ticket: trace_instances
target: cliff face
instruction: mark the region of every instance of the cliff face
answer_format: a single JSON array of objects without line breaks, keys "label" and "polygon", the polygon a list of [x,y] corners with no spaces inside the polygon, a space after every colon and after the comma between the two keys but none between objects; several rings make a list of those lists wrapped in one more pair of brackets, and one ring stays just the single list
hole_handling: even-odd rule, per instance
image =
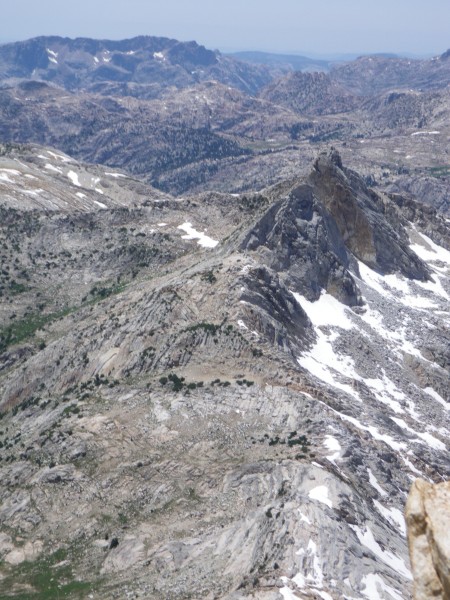
[{"label": "cliff face", "polygon": [[0,159],[0,249],[2,258],[0,320],[0,597],[31,593],[121,599],[128,595],[140,598],[308,599],[327,598],[410,599],[412,587],[403,514],[404,499],[413,476],[435,481],[450,475],[448,463],[449,275],[450,263],[448,222],[435,214],[375,192],[332,151],[319,156],[309,175],[251,195],[211,193],[180,198],[170,197],[118,171],[85,165],[47,147],[2,147]]}]

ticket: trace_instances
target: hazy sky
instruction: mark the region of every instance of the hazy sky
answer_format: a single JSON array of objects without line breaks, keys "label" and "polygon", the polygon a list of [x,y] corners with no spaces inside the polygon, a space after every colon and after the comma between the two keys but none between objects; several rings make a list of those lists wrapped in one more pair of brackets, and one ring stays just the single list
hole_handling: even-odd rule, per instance
[{"label": "hazy sky", "polygon": [[214,0],[5,0],[1,9],[0,41],[4,42],[51,34],[73,37],[79,36],[118,39],[144,34],[165,36],[183,40],[195,40],[209,47],[223,50],[250,49],[284,52],[335,53],[406,52],[420,54],[438,54],[450,48],[450,0]]}]

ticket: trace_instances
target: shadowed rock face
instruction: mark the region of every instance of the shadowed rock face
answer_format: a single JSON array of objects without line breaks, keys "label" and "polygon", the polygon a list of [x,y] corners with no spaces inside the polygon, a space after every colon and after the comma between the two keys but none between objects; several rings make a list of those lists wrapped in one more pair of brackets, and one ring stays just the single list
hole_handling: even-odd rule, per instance
[{"label": "shadowed rock face", "polygon": [[412,568],[414,577],[414,600],[427,600],[431,598],[446,600],[450,600],[450,482],[433,485],[418,478],[412,486],[405,509],[408,528],[408,538]]},{"label": "shadowed rock face", "polygon": [[343,167],[340,156],[335,150],[319,155],[308,178],[303,182],[297,185],[281,200],[272,205],[265,214],[245,236],[241,247],[259,253],[269,267],[281,273],[288,286],[301,291],[307,297],[313,300],[317,299],[323,288],[347,305],[360,305],[359,292],[350,271],[359,272],[354,257],[380,273],[399,272],[411,278],[425,280],[429,277],[427,267],[408,247],[408,239],[398,216],[388,220],[383,198],[367,188],[360,177]]},{"label": "shadowed rock face", "polygon": [[270,209],[247,235],[242,244],[242,248],[259,252],[272,269],[282,272],[288,285],[298,290],[311,299],[317,299],[322,289],[333,289],[335,294],[347,304],[352,305],[359,303],[357,289],[348,270],[349,258],[343,239],[334,220],[315,196],[312,187],[305,183],[294,188],[287,197],[274,205]]},{"label": "shadowed rock face", "polygon": [[262,334],[274,344],[287,350],[293,348],[297,351],[309,341],[313,336],[311,324],[305,312],[286,286],[275,273],[266,267],[261,267],[250,271],[242,280],[245,290],[241,296],[241,301],[253,307],[246,312],[246,320],[251,328]]},{"label": "shadowed rock face", "polygon": [[341,159],[338,153],[333,150],[329,153],[320,155],[315,162],[313,171],[310,176],[310,180],[314,187],[317,194],[334,220],[344,243],[355,256],[364,262],[374,264],[376,260],[376,253],[372,230],[368,217],[358,202],[356,194],[344,172]]},{"label": "shadowed rock face", "polygon": [[386,202],[382,196],[369,189],[358,175],[343,167],[341,159],[337,151],[331,150],[320,155],[314,164],[314,168],[309,178],[313,185],[316,196],[321,200],[334,219],[345,245],[358,259],[381,273],[390,273],[398,271],[413,279],[427,280],[429,276],[426,266],[409,248],[407,237],[398,217],[394,220],[395,214],[386,215]]}]

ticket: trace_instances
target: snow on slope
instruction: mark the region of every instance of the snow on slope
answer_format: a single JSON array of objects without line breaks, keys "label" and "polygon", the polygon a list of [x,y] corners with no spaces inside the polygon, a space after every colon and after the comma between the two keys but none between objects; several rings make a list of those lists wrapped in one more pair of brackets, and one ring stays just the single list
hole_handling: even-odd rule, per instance
[{"label": "snow on slope", "polygon": [[[450,252],[440,247],[425,235],[413,230],[415,236],[410,248],[428,264],[433,274],[432,281],[424,282],[410,280],[398,274],[381,275],[359,261],[359,273],[353,273],[362,293],[365,306],[355,310],[344,305],[324,291],[315,303],[293,291],[294,296],[307,314],[315,329],[316,339],[314,344],[298,358],[298,363],[317,381],[339,398],[342,409],[327,407],[330,412],[339,416],[344,427],[353,427],[387,447],[397,455],[412,479],[418,476],[427,478],[426,472],[416,468],[425,452],[429,458],[437,453],[442,457],[447,456],[450,436],[449,398],[443,398],[443,390],[436,391],[431,383],[424,385],[408,369],[407,364],[423,364],[439,380],[448,381],[448,374],[441,365],[434,363],[426,348],[428,333],[448,329],[450,315],[449,298]],[[391,568],[407,581],[412,578],[406,562],[392,550],[379,543],[370,523],[350,525],[359,543],[373,556]],[[379,516],[404,538],[406,534],[406,527],[401,507],[393,505],[388,493],[379,483],[373,471],[367,468],[368,482],[378,497],[371,500]],[[304,570],[291,578],[283,577],[284,587],[279,591],[282,597],[288,600],[304,597],[296,589],[323,597],[333,597],[322,589],[322,580],[306,564]],[[390,598],[398,600],[406,597],[383,576],[375,571],[364,576],[361,581],[361,594],[370,600]],[[339,470],[336,460],[340,460],[344,449],[333,435],[325,435],[323,441],[325,458]],[[316,485],[309,493],[309,500],[333,508],[326,485]],[[368,347],[377,349],[381,359],[378,366],[372,355],[364,356],[365,340]],[[303,553],[313,556],[312,546]]]}]

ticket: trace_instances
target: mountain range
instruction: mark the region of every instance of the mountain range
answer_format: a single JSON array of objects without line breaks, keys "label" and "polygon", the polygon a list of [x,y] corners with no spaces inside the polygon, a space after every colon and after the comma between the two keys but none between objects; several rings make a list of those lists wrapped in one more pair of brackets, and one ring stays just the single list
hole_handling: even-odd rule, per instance
[{"label": "mountain range", "polygon": [[190,43],[158,38],[138,38],[121,42],[54,38],[0,46],[0,598],[115,598],[265,600],[410,599],[412,584],[403,511],[410,484],[418,477],[433,483],[449,478],[450,244],[447,150],[449,93],[444,84],[448,56],[407,66],[405,58],[367,57],[317,73],[292,71],[292,65],[246,63]]},{"label": "mountain range", "polygon": [[294,72],[291,65],[255,64],[205,49],[194,42],[184,43],[164,38],[141,37],[119,42],[45,37],[0,46],[0,137],[5,142],[30,142],[53,146],[77,159],[123,169],[168,193],[211,191],[236,192],[260,189],[304,171],[316,154],[332,143],[362,175],[387,191],[416,194],[443,211],[448,211],[448,169],[446,164],[449,102],[449,68],[448,53],[429,61],[380,56],[364,57],[348,63],[333,65],[329,73]]}]

